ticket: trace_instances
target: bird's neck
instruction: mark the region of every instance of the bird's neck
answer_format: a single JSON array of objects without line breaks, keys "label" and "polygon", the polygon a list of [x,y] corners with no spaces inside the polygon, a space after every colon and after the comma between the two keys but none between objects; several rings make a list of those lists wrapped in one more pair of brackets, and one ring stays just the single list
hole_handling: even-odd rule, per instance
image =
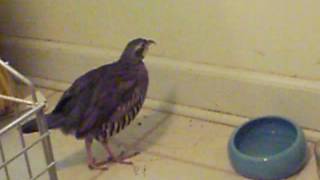
[{"label": "bird's neck", "polygon": [[123,56],[119,59],[119,63],[126,65],[137,65],[143,63],[143,60],[140,58],[135,58],[123,57]]}]

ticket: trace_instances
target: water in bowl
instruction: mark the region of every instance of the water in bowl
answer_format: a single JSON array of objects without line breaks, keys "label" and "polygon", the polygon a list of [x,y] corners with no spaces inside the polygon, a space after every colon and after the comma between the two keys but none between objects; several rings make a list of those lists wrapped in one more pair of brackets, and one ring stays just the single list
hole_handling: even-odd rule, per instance
[{"label": "water in bowl", "polygon": [[238,133],[239,133],[235,140],[235,144],[238,150],[243,153],[251,156],[264,158],[270,156],[274,155],[283,151],[292,145],[296,138],[297,133],[293,125],[281,119],[265,118],[266,119],[261,119],[248,124],[241,129]]}]

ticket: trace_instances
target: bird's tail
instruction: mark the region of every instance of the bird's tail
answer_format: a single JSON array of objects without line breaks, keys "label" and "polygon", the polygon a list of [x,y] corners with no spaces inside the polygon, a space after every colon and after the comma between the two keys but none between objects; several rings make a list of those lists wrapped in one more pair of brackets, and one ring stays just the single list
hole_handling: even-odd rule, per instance
[{"label": "bird's tail", "polygon": [[[48,126],[48,129],[53,129],[61,127],[64,123],[65,122],[65,118],[61,115],[57,114],[47,114],[49,115],[45,115],[44,119],[46,122]],[[22,126],[22,132],[25,133],[31,133],[36,132],[38,131],[38,127],[35,119],[31,120]]]}]

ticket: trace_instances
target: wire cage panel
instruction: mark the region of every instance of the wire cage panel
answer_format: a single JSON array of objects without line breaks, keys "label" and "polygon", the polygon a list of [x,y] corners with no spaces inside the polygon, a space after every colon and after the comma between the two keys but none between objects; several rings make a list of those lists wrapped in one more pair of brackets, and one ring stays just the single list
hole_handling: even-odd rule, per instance
[{"label": "wire cage panel", "polygon": [[[0,94],[0,99],[2,99],[29,106],[28,110],[25,111],[12,121],[0,129],[0,177],[4,177],[9,180],[13,177],[18,177],[21,179],[28,179],[33,180],[38,179],[44,175],[44,174],[48,174],[50,180],[58,180],[55,164],[50,137],[50,133],[49,132],[46,124],[43,120],[44,116],[44,109],[46,104],[38,101],[33,83],[5,62],[0,59],[0,66],[3,67],[15,77],[24,83],[31,89],[32,101],[22,99],[15,97],[3,95]],[[21,131],[21,127],[25,122],[28,119],[33,116],[37,118],[36,119],[39,130],[39,135],[33,142],[27,143]],[[45,167],[37,172],[35,173],[32,167],[32,161],[30,161],[29,152],[35,149],[40,149],[36,146],[42,146],[42,150],[45,162]],[[5,147],[10,147],[13,143],[17,143],[15,140],[10,142],[6,142],[5,140],[8,135],[13,133],[14,131],[17,132],[17,138],[15,138],[20,144],[20,150],[9,150],[9,154]],[[21,174],[17,174],[19,169],[24,168],[27,175]],[[13,164],[17,159],[25,163]],[[14,164],[16,166],[14,167],[9,167]],[[37,157],[41,155],[37,153]]]}]

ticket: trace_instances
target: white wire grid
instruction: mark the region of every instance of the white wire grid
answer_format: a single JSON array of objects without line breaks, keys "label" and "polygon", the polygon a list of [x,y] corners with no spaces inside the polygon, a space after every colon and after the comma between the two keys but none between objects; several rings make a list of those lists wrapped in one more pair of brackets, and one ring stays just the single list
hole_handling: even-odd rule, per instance
[{"label": "white wire grid", "polygon": [[[2,95],[0,93],[0,99],[11,101],[22,104],[25,104],[31,106],[31,108],[20,116],[4,127],[0,129],[0,158],[2,163],[0,165],[0,170],[4,169],[5,177],[10,180],[10,173],[8,169],[8,165],[13,161],[23,155],[27,166],[28,176],[30,180],[35,180],[40,178],[44,173],[48,172],[50,180],[56,180],[58,179],[56,171],[55,162],[53,154],[49,131],[48,130],[47,125],[44,120],[43,122],[44,114],[45,103],[38,101],[35,90],[34,84],[29,80],[5,62],[0,59],[0,66],[2,66],[16,78],[20,80],[24,83],[30,87],[32,95],[32,101],[30,101],[10,96]],[[6,155],[3,148],[2,139],[5,133],[13,129],[17,129],[19,132],[20,141],[22,146],[22,150],[9,159],[6,159]],[[42,146],[47,166],[41,171],[37,174],[33,174],[30,163],[28,154],[28,150],[29,150],[39,143],[42,143]],[[40,134],[39,138],[29,145],[27,147],[25,141],[23,134],[21,130],[21,126],[25,120],[34,115],[36,115],[36,119]]]}]

